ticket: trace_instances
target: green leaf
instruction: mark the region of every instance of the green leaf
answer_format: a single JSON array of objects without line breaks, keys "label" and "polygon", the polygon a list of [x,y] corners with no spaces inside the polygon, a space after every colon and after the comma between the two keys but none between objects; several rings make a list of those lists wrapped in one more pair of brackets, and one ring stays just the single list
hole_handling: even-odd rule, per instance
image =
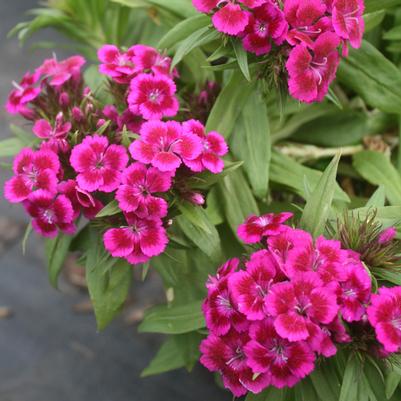
[{"label": "green leaf", "polygon": [[381,24],[386,14],[386,10],[378,10],[378,11],[366,14],[363,16],[365,21],[365,33],[370,31],[376,27],[377,26]]},{"label": "green leaf", "polygon": [[14,156],[20,152],[23,147],[27,146],[18,138],[9,138],[4,140],[0,141],[0,157],[10,157]]},{"label": "green leaf", "polygon": [[271,154],[271,145],[269,121],[267,114],[267,108],[265,103],[258,92],[253,92],[246,103],[237,123],[236,129],[231,139],[231,148],[235,155],[240,159],[244,160],[244,168],[255,195],[261,199],[265,199],[267,195],[269,182],[269,174]]},{"label": "green leaf", "polygon": [[60,233],[56,238],[52,239],[47,239],[45,242],[45,252],[47,257],[48,265],[48,274],[50,282],[57,289],[58,278],[60,273],[69,250],[69,248],[73,238],[73,236],[67,235]]},{"label": "green leaf", "polygon": [[200,47],[215,40],[219,37],[219,33],[215,30],[211,30],[208,26],[201,28],[191,34],[184,40],[179,44],[177,48],[171,64],[171,68],[173,68],[187,55],[193,50],[198,47]]},{"label": "green leaf", "polygon": [[[312,191],[313,191],[322,176],[321,172],[304,166],[296,162],[292,159],[276,151],[272,151],[272,156],[270,172],[270,179],[279,185],[283,185],[288,187],[296,193],[306,199],[308,198],[305,188],[304,182],[306,177]],[[349,198],[336,182],[335,184],[334,200],[345,202],[349,202]]]},{"label": "green leaf", "polygon": [[369,13],[380,10],[384,10],[401,5],[401,0],[379,0],[381,1],[373,0],[365,0],[365,13]]},{"label": "green leaf", "polygon": [[209,115],[206,127],[208,132],[214,130],[222,134],[225,138],[229,138],[236,126],[237,120],[246,102],[252,91],[254,84],[248,82],[240,71],[236,71],[220,93]]},{"label": "green leaf", "polygon": [[86,257],[86,279],[91,300],[94,308],[98,330],[103,330],[115,317],[120,311],[128,295],[131,284],[132,276],[132,267],[129,263],[122,259],[112,258],[104,248],[101,233],[93,228],[90,229],[91,240],[91,246],[88,251]]},{"label": "green leaf", "polygon": [[339,401],[356,401],[357,396],[358,380],[358,376],[362,367],[359,364],[355,355],[351,354],[349,357],[344,373],[344,377],[341,389]]},{"label": "green leaf", "polygon": [[386,197],[385,190],[384,186],[380,185],[377,190],[376,190],[368,201],[365,207],[368,208],[375,208],[384,207],[385,205]]},{"label": "green leaf", "polygon": [[279,389],[272,386],[271,386],[259,394],[253,394],[249,392],[247,396],[245,401],[286,401],[286,397],[287,389]]},{"label": "green leaf", "polygon": [[[384,207],[375,207],[376,215],[376,220],[380,222],[383,226],[383,228],[388,228],[388,227],[400,225],[401,217],[401,206],[388,206]],[[350,213],[358,216],[362,219],[365,219],[372,211],[372,207],[365,207],[351,210]]]},{"label": "green leaf", "polygon": [[206,211],[201,207],[185,203],[185,208],[180,203],[179,208],[184,213],[176,219],[178,224],[186,236],[206,254],[213,260],[220,263],[221,255],[221,247],[219,235],[214,225],[209,220]]},{"label": "green leaf", "polygon": [[146,313],[143,321],[138,328],[139,332],[147,332],[169,334],[182,334],[197,330],[205,327],[205,322],[201,307],[203,301],[199,300],[178,306],[159,306],[152,308]]},{"label": "green leaf", "polygon": [[340,387],[338,381],[336,370],[332,367],[330,361],[323,364],[325,365],[318,366],[313,372],[310,377],[312,383],[316,391],[319,395],[324,401],[338,401]]},{"label": "green leaf", "polygon": [[353,156],[353,165],[360,175],[369,182],[375,185],[381,185],[385,188],[386,196],[392,205],[401,205],[401,178],[395,167],[392,164],[388,157],[381,153],[372,151],[363,151]]},{"label": "green leaf", "polygon": [[107,86],[108,82],[107,77],[104,75],[99,73],[97,65],[90,65],[84,72],[84,80],[86,84],[91,90],[94,96],[104,104],[113,103],[113,99]]},{"label": "green leaf", "polygon": [[305,206],[300,223],[301,227],[311,233],[315,238],[324,233],[325,226],[328,218],[334,195],[338,165],[340,160],[340,155],[336,155],[325,171],[319,181],[312,193]]},{"label": "green leaf", "polygon": [[185,364],[186,370],[191,371],[196,363],[199,359],[200,355],[200,351],[199,349],[200,343],[204,336],[198,332],[192,332],[188,333],[177,335],[173,337],[179,349],[180,354],[181,354]]},{"label": "green leaf", "polygon": [[366,103],[383,111],[389,113],[399,113],[401,106],[401,71],[377,49],[369,43],[364,41],[361,48],[356,50],[351,50],[349,56],[341,62],[338,72],[338,79],[348,87],[352,89],[363,98]]},{"label": "green leaf", "polygon": [[238,64],[240,68],[240,69],[247,81],[251,82],[251,79],[248,62],[248,54],[245,50],[243,46],[241,41],[233,39],[232,44],[234,49]]},{"label": "green leaf", "polygon": [[27,227],[24,234],[22,242],[22,251],[24,256],[26,253],[26,248],[27,242],[31,233],[32,233],[33,227],[31,221],[27,226]]},{"label": "green leaf", "polygon": [[183,357],[178,343],[176,342],[175,337],[170,337],[161,347],[154,358],[153,358],[148,367],[143,370],[141,374],[142,378],[163,373],[184,367],[185,366],[185,362]]},{"label": "green leaf", "polygon": [[98,218],[112,216],[117,214],[121,212],[121,210],[117,201],[118,200],[113,200],[102,209],[96,216]]},{"label": "green leaf", "polygon": [[389,371],[385,378],[385,391],[387,399],[389,399],[392,397],[401,381],[401,375],[398,373],[394,371]]},{"label": "green leaf", "polygon": [[168,49],[172,47],[177,43],[185,39],[194,32],[200,29],[209,25],[211,21],[209,16],[203,14],[199,14],[191,17],[182,21],[176,25],[169,31],[166,34],[160,41],[158,45],[158,49]]}]

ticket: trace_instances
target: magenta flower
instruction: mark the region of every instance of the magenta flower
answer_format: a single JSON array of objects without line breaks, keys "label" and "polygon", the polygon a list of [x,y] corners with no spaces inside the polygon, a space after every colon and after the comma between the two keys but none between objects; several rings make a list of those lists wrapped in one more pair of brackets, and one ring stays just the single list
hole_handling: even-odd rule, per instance
[{"label": "magenta flower", "polygon": [[173,80],[165,75],[140,74],[131,81],[128,99],[129,108],[135,115],[138,111],[146,120],[159,120],[165,117],[174,117],[177,113],[179,109],[179,104],[175,95],[176,93],[176,86]]},{"label": "magenta flower", "polygon": [[290,53],[286,66],[289,74],[289,90],[292,96],[301,101],[309,103],[316,101],[322,101],[327,93],[330,84],[334,80],[339,62],[339,55],[337,49],[340,43],[338,36],[334,33],[330,32],[324,32],[316,41],[313,46],[312,50],[301,44],[296,46]]},{"label": "magenta flower", "polygon": [[162,198],[154,196],[152,194],[166,192],[171,188],[172,184],[171,180],[172,178],[171,173],[162,172],[153,167],[148,168],[141,163],[134,163],[125,170],[122,175],[122,182],[116,193],[116,199],[118,200],[120,208],[125,212],[135,212],[140,218],[153,217],[157,217],[161,218],[167,216],[168,203]]},{"label": "magenta flower", "polygon": [[56,236],[59,230],[67,234],[74,234],[76,229],[73,223],[74,213],[70,200],[64,195],[55,196],[54,194],[44,190],[37,190],[29,196],[24,205],[29,215],[33,218],[32,223],[32,228],[40,234],[46,237],[53,238]]},{"label": "magenta flower", "polygon": [[246,316],[248,320],[261,320],[265,318],[267,314],[265,303],[266,303],[266,298],[274,281],[276,274],[276,261],[269,251],[265,250],[261,250],[251,255],[250,261],[246,263],[246,270],[237,272],[231,275],[229,279],[229,287],[238,310]]},{"label": "magenta flower", "polygon": [[108,76],[118,83],[123,84],[128,84],[136,73],[135,63],[134,62],[134,48],[132,47],[125,52],[120,51],[115,45],[105,44],[98,51],[98,58],[101,63],[99,66],[99,72]]},{"label": "magenta flower", "polygon": [[133,60],[135,65],[136,71],[145,73],[152,72],[155,74],[161,74],[169,76],[172,78],[179,76],[175,68],[172,73],[170,72],[171,66],[171,58],[166,56],[161,55],[157,50],[151,47],[143,45],[133,45],[134,56]]},{"label": "magenta flower", "polygon": [[270,52],[271,48],[271,39],[278,45],[282,44],[285,40],[288,29],[288,24],[284,17],[284,13],[273,3],[268,2],[254,9],[250,15],[248,25],[245,30],[245,35],[243,38],[243,45],[246,50],[259,56]]},{"label": "magenta flower", "polygon": [[57,175],[60,169],[60,163],[58,157],[54,152],[47,150],[40,150],[36,152],[29,148],[25,148],[14,158],[13,169],[15,176],[5,182],[5,197],[9,202],[18,203],[26,200],[31,193],[40,190],[45,190],[50,193],[56,193],[58,180]]},{"label": "magenta flower", "polygon": [[383,287],[379,289],[378,294],[373,294],[371,305],[367,310],[368,317],[370,324],[374,327],[378,341],[384,346],[385,351],[393,353],[394,352],[399,352],[401,347],[401,287],[397,287],[389,288]]},{"label": "magenta flower", "polygon": [[371,278],[361,262],[354,262],[344,266],[346,276],[344,281],[340,284],[340,288],[338,292],[338,298],[343,319],[349,322],[360,321],[366,312],[366,307],[370,301],[371,291]]},{"label": "magenta flower", "polygon": [[133,213],[126,213],[125,216],[127,222],[127,226],[110,229],[106,231],[103,238],[105,247],[113,257],[125,258],[129,263],[134,264],[144,263],[152,257],[159,255],[165,250],[168,240],[165,230],[160,219],[141,219]]},{"label": "magenta flower", "polygon": [[109,145],[109,141],[105,136],[86,136],[82,143],[74,147],[71,154],[70,161],[71,165],[78,174],[76,179],[79,187],[86,191],[93,192],[98,190],[104,192],[111,192],[118,188],[121,181],[121,172],[126,166],[128,162],[128,157],[125,147],[118,145]]},{"label": "magenta flower", "polygon": [[353,48],[360,48],[364,31],[364,21],[363,17],[364,9],[364,0],[334,0],[332,10],[332,21],[335,31],[342,39],[348,40]]},{"label": "magenta flower", "polygon": [[281,233],[286,229],[286,226],[282,224],[294,215],[291,213],[285,213],[275,214],[268,214],[261,216],[257,216],[253,215],[247,218],[247,220],[241,225],[238,228],[237,234],[240,239],[247,244],[256,243],[262,241],[263,237],[274,235]]},{"label": "magenta flower", "polygon": [[38,74],[45,75],[46,78],[50,79],[49,84],[55,87],[59,87],[71,79],[75,81],[80,78],[80,72],[81,68],[86,62],[84,58],[77,55],[78,56],[73,56],[65,60],[59,62],[54,58],[45,60],[41,66],[37,70]]},{"label": "magenta flower", "polygon": [[214,334],[210,334],[206,339],[201,342],[200,349],[202,355],[200,361],[206,368],[213,372],[221,372],[224,386],[230,390],[237,398],[251,391],[258,394],[270,384],[270,378],[269,374],[263,373],[259,375],[254,375],[253,371],[248,365],[244,349],[250,338],[247,333],[240,334],[232,330],[225,336],[219,337]]},{"label": "magenta flower", "polygon": [[387,244],[395,239],[397,232],[395,227],[389,227],[380,233],[378,240],[379,244],[383,245]]},{"label": "magenta flower", "polygon": [[255,374],[264,373],[271,377],[271,385],[277,388],[292,387],[302,379],[309,375],[314,369],[315,356],[306,342],[301,341],[294,343],[280,337],[274,327],[273,320],[268,318],[261,322],[257,322],[253,323],[250,329],[250,333],[251,341],[247,343],[244,349],[248,360],[248,364],[252,369]]},{"label": "magenta flower", "polygon": [[229,260],[221,266],[219,268],[217,271],[216,276],[209,276],[206,286],[208,290],[213,290],[218,289],[221,283],[227,280],[228,277],[238,270],[240,262],[238,258],[229,259]]},{"label": "magenta flower", "polygon": [[205,129],[202,123],[196,120],[190,120],[183,123],[183,132],[187,134],[196,135],[200,138],[203,146],[203,149],[200,155],[194,160],[187,160],[186,164],[193,172],[200,172],[206,169],[215,174],[221,173],[224,168],[224,161],[220,158],[228,153],[228,146],[224,138],[217,132],[213,131],[206,134]]},{"label": "magenta flower", "polygon": [[33,101],[39,96],[41,92],[41,88],[35,87],[33,86],[39,81],[39,74],[35,73],[31,75],[28,71],[22,79],[19,84],[14,83],[15,88],[10,94],[7,101],[6,105],[6,109],[8,113],[13,114],[21,113],[25,114],[29,114],[30,110],[27,108],[27,104]]},{"label": "magenta flower", "polygon": [[69,122],[64,122],[62,111],[57,116],[53,127],[46,119],[40,119],[36,121],[33,127],[33,131],[36,136],[42,139],[46,139],[46,145],[52,150],[57,153],[59,151],[66,153],[69,149],[69,145],[66,139],[73,125]]},{"label": "magenta flower", "polygon": [[201,153],[203,148],[202,143],[199,137],[195,135],[187,133],[183,133],[181,125],[174,121],[165,122],[157,121],[150,121],[143,125],[140,133],[141,138],[133,142],[130,146],[129,151],[134,159],[146,164],[151,164],[155,167],[164,172],[174,172],[184,161],[185,165],[189,161],[195,160]]},{"label": "magenta flower", "polygon": [[287,339],[292,342],[309,339],[310,334],[308,327],[308,323],[323,324],[328,324],[332,322],[337,314],[338,310],[337,299],[336,295],[332,289],[328,287],[324,287],[322,282],[315,273],[306,273],[301,275],[289,282],[278,283],[272,286],[266,300],[266,305],[268,313],[275,317],[274,326],[280,336]]},{"label": "magenta flower", "polygon": [[316,38],[324,32],[333,30],[331,23],[330,18],[324,17],[327,8],[322,0],[310,0],[306,1],[302,0],[286,0],[284,6],[284,11],[285,17],[289,24],[290,28],[287,38],[287,40],[292,46],[302,43],[308,46],[312,46]]},{"label": "magenta flower", "polygon": [[85,217],[90,220],[94,219],[98,213],[102,210],[104,206],[102,202],[94,197],[88,192],[80,188],[77,184],[75,180],[70,179],[66,181],[59,183],[58,188],[59,192],[67,197],[70,201],[72,205],[74,213],[74,220],[79,217],[81,211]]},{"label": "magenta flower", "polygon": [[213,24],[218,31],[226,34],[235,36],[243,32],[247,25],[249,21],[249,16],[247,12],[241,8],[239,4],[235,4],[229,0],[226,4],[213,15],[212,20]]}]

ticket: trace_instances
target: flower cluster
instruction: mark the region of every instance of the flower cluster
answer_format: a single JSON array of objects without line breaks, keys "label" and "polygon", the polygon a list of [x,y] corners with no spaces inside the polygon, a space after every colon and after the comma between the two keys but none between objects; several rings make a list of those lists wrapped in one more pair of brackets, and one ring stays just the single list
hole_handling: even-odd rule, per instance
[{"label": "flower cluster", "polygon": [[[81,57],[75,56],[60,62],[53,58],[45,61],[33,74],[28,73],[10,94],[6,107],[10,113],[19,114],[31,121],[35,144],[32,148],[23,148],[13,161],[13,177],[5,183],[5,196],[11,203],[22,203],[31,218],[34,230],[46,237],[54,238],[59,232],[74,234],[81,215],[90,220],[97,219],[98,225],[104,229],[104,245],[112,257],[124,258],[131,264],[142,263],[163,252],[168,242],[166,229],[170,224],[168,216],[170,205],[180,197],[198,205],[203,203],[203,195],[193,191],[182,181],[206,170],[216,174],[224,169],[222,157],[229,151],[224,138],[216,132],[207,132],[200,121],[192,119],[183,122],[173,121],[162,121],[162,117],[172,117],[178,113],[179,104],[175,96],[177,71],[170,72],[171,60],[150,47],[137,45],[124,52],[111,45],[105,45],[99,50],[100,72],[109,75],[108,89],[115,103],[104,106],[85,84],[81,68],[86,61]],[[118,210],[110,216],[97,217],[102,209],[111,202],[117,202]]]},{"label": "flower cluster", "polygon": [[[238,229],[238,236],[247,244],[259,244],[261,248],[250,255],[248,260],[232,259],[222,266],[215,277],[210,277],[207,285],[208,293],[203,308],[209,335],[201,344],[201,363],[210,370],[221,374],[225,385],[237,397],[249,391],[258,393],[269,386],[280,388],[293,386],[312,372],[318,356],[329,357],[335,355],[340,344],[356,343],[353,332],[362,331],[372,333],[377,353],[381,356],[401,350],[401,288],[380,289],[379,293],[372,295],[371,278],[358,253],[351,250],[343,249],[339,241],[319,237],[315,241],[308,232],[290,227],[284,224],[291,216],[290,212],[277,215],[251,216]],[[384,231],[383,238],[388,236],[389,231]]]},{"label": "flower cluster", "polygon": [[205,13],[212,13],[212,22],[216,29],[225,34],[238,37],[242,40],[244,49],[258,56],[268,54],[274,45],[283,49],[282,54],[288,55],[286,66],[288,77],[288,83],[290,94],[295,98],[304,102],[322,101],[328,90],[330,84],[334,80],[340,59],[341,46],[343,56],[347,55],[348,42],[355,49],[360,47],[364,30],[364,21],[362,17],[364,10],[364,0],[285,0],[280,2],[272,0],[228,0],[224,1],[212,0],[192,0],[198,11]]}]

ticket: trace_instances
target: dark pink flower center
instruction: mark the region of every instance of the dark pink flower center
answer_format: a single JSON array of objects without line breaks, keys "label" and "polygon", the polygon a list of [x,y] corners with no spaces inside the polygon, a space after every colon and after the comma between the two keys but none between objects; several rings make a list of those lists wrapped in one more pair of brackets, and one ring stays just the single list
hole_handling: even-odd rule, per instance
[{"label": "dark pink flower center", "polygon": [[226,362],[226,365],[229,366],[235,370],[236,369],[241,368],[241,364],[242,366],[244,359],[245,361],[245,356],[243,351],[241,347],[239,346],[238,346],[235,351],[234,355]]},{"label": "dark pink flower center", "polygon": [[310,67],[315,76],[317,80],[319,85],[321,84],[323,80],[323,76],[327,67],[328,60],[327,57],[323,57],[321,61],[316,61],[314,60],[310,63]]},{"label": "dark pink flower center", "polygon": [[223,295],[219,295],[217,296],[218,304],[221,306],[228,309],[232,309],[232,307],[231,303],[229,299],[224,297]]},{"label": "dark pink flower center", "polygon": [[153,89],[153,90],[149,92],[148,99],[151,102],[156,104],[160,102],[160,98],[162,94],[162,91],[159,89]]},{"label": "dark pink flower center", "polygon": [[288,361],[288,357],[286,354],[286,349],[280,341],[276,340],[274,340],[274,345],[270,350],[270,352],[274,355],[276,362],[281,363],[285,363]]},{"label": "dark pink flower center", "polygon": [[39,172],[36,168],[32,166],[27,166],[29,167],[23,167],[23,172],[22,174],[27,182],[27,184],[33,187],[36,185],[39,173]]},{"label": "dark pink flower center", "polygon": [[55,217],[54,212],[50,209],[43,209],[41,213],[41,217],[45,222],[49,224],[53,224],[54,222]]},{"label": "dark pink flower center", "polygon": [[396,329],[401,331],[401,317],[400,315],[398,316],[393,319],[392,318],[391,324],[392,324],[395,329],[396,327]]},{"label": "dark pink flower center", "polygon": [[298,302],[296,306],[295,307],[296,312],[297,312],[301,315],[305,316],[308,310],[312,305],[310,302],[310,300],[306,297],[303,296],[298,298]]}]

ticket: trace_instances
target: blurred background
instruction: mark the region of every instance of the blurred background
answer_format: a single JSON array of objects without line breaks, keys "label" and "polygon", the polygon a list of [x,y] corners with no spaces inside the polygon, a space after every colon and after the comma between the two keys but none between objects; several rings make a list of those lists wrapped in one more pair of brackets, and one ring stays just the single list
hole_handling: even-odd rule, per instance
[{"label": "blurred background", "polygon": [[[1,165],[0,232],[0,401],[157,401],[180,401],[229,400],[230,396],[217,388],[210,374],[198,366],[189,374],[183,370],[149,378],[141,379],[140,374],[157,351],[162,339],[157,336],[137,334],[137,325],[146,307],[163,301],[163,291],[157,276],[150,273],[145,283],[136,280],[127,306],[121,316],[102,333],[97,333],[95,321],[81,277],[71,258],[67,263],[67,273],[61,278],[59,291],[52,288],[48,282],[41,240],[33,234],[29,239],[24,257],[21,244],[27,221],[19,206],[11,206],[3,199],[3,183],[10,175],[6,165]],[[10,136],[9,123],[21,124],[20,120],[9,117],[3,107],[14,80],[18,81],[27,70],[33,70],[46,58],[51,57],[51,50],[34,49],[35,40],[49,41],[55,39],[56,34],[52,31],[42,31],[22,49],[15,37],[7,38],[8,33],[17,23],[26,19],[26,11],[38,5],[38,0],[2,0],[0,7],[0,140]],[[67,49],[61,49],[56,53],[60,59],[71,54]]]}]

